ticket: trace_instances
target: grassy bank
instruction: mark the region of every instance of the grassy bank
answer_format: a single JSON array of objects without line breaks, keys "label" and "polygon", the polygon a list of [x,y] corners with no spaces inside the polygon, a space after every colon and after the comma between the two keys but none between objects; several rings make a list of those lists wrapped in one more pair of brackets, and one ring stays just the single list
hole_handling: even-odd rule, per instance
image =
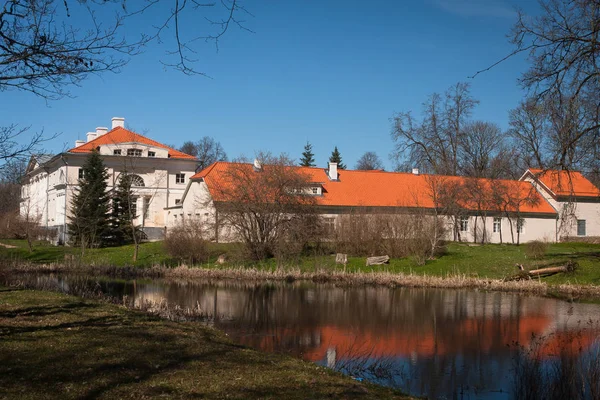
[{"label": "grassy bank", "polygon": [[285,356],[263,353],[232,344],[224,334],[196,323],[178,323],[164,320],[117,306],[50,292],[8,289],[0,287],[0,398],[152,398],[156,397],[177,398],[287,398],[291,399],[318,398],[406,398],[388,389],[356,381],[324,368]]},{"label": "grassy bank", "polygon": [[[365,257],[350,257],[345,271],[356,273],[384,272],[392,274],[417,275],[432,277],[458,276],[485,279],[500,279],[514,274],[518,271],[515,264],[522,264],[527,269],[561,265],[570,260],[575,261],[580,265],[576,273],[556,275],[542,280],[551,285],[573,284],[580,285],[600,285],[600,244],[564,243],[550,244],[545,255],[536,260],[528,258],[525,245],[477,245],[457,243],[449,243],[447,253],[434,260],[428,260],[425,265],[419,266],[410,258],[392,259],[389,265],[370,267],[365,267]],[[241,268],[270,272],[285,270],[306,273],[343,271],[345,267],[335,264],[335,257],[331,255],[310,255],[283,262],[273,259],[262,262],[239,261],[239,246],[234,244],[211,244],[208,259],[197,267],[213,270]],[[161,242],[141,244],[139,260],[132,264],[133,246],[88,250],[80,263],[88,265],[100,265],[148,267],[158,265],[171,267],[180,264],[165,253]],[[78,257],[78,249],[38,244],[30,254],[24,241],[2,241],[3,243],[15,246],[15,248],[0,247],[0,258],[11,260],[17,259],[34,263],[63,263],[71,257]],[[215,264],[219,254],[227,254],[229,261],[222,265]]]}]

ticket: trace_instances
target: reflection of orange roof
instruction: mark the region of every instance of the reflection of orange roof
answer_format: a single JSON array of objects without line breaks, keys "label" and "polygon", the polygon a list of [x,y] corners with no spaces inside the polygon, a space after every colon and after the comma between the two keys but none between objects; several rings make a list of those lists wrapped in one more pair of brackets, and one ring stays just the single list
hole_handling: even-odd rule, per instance
[{"label": "reflection of orange roof", "polygon": [[169,158],[190,159],[195,159],[195,157],[176,150],[146,137],[121,127],[116,127],[110,131],[80,146],[70,149],[69,152],[74,153],[89,153],[100,145],[124,143],[139,143],[165,149],[168,149]]},{"label": "reflection of orange roof", "polygon": [[578,171],[569,171],[563,170],[559,171],[553,170],[529,169],[528,171],[539,181],[556,195],[559,196],[581,196],[585,197],[594,196],[600,196],[600,190],[596,187]]},{"label": "reflection of orange roof", "polygon": [[[323,187],[323,195],[316,198],[317,204],[323,206],[362,207],[405,207],[434,208],[432,186],[445,182],[456,183],[476,182],[487,193],[491,193],[493,188],[497,188],[502,185],[515,197],[520,198],[519,211],[526,213],[542,213],[555,215],[556,211],[533,187],[529,182],[479,179],[419,174],[376,171],[368,171],[338,170],[339,178],[336,182],[329,180],[326,170],[321,168],[293,167],[295,171],[308,177],[310,181]],[[252,168],[252,164],[240,164],[225,162],[216,162],[193,176],[192,179],[204,179],[212,195],[218,195],[214,188],[227,182],[228,168]],[[462,206],[467,209],[476,209],[473,199],[469,199]],[[509,206],[506,211],[516,211],[515,206]],[[494,210],[491,205],[484,208],[489,211]],[[533,201],[522,201],[529,196]],[[214,198],[216,202],[224,199]]]},{"label": "reflection of orange roof", "polygon": [[456,327],[452,335],[448,336],[449,330],[440,331],[436,337],[433,327],[426,331],[412,332],[393,331],[391,335],[385,332],[367,332],[328,326],[319,328],[321,341],[319,346],[305,351],[304,358],[311,361],[317,361],[324,358],[328,348],[335,348],[338,359],[364,353],[375,357],[388,356],[407,356],[413,354],[423,357],[438,354],[459,353],[470,347],[476,347],[487,353],[494,348],[503,347],[516,341],[524,345],[528,344],[534,335],[540,336],[550,324],[549,318],[544,316],[528,316],[515,321],[504,329],[500,330],[503,324],[493,320],[479,319],[468,319]]},{"label": "reflection of orange roof", "polygon": [[570,332],[561,331],[549,336],[545,341],[544,339],[538,353],[531,355],[543,358],[557,356],[564,354],[574,356],[578,355],[584,350],[588,349],[595,343],[600,345],[600,332],[592,329],[584,329],[578,332]]}]

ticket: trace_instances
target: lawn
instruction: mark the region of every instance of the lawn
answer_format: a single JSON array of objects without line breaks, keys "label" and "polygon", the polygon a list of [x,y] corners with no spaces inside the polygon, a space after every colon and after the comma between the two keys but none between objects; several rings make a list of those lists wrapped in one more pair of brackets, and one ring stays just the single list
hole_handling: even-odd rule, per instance
[{"label": "lawn", "polygon": [[0,287],[0,398],[38,399],[103,398],[228,398],[239,399],[272,398],[300,399],[309,398],[406,398],[392,390],[357,381],[319,366],[283,355],[263,353],[234,344],[221,332],[192,322],[181,323],[164,320],[116,306],[51,292],[19,290]]},{"label": "lawn", "polygon": [[[577,261],[580,267],[574,274],[553,276],[545,279],[549,283],[557,284],[564,283],[591,284],[600,285],[600,245],[581,243],[562,243],[550,244],[545,255],[537,259],[528,258],[526,245],[501,245],[495,244],[477,245],[461,243],[449,243],[445,254],[420,266],[411,258],[392,259],[388,265],[371,267],[365,267],[365,257],[349,257],[347,268],[347,272],[360,272],[383,271],[392,273],[419,274],[442,276],[458,274],[482,278],[502,278],[519,272],[515,264],[521,264],[527,269],[564,264],[569,260]],[[339,270],[345,268],[341,265],[335,265],[335,255],[306,255],[296,259],[283,262],[273,259],[260,262],[239,261],[239,244],[210,244],[208,261],[197,265],[206,268],[252,267],[262,270],[274,270],[278,268],[295,268],[305,272],[311,272],[317,270]],[[141,244],[138,262],[132,263],[133,245],[119,247],[87,250],[83,259],[84,263],[104,264],[120,266],[131,265],[143,267],[155,265],[176,266],[178,262],[167,255],[161,241]],[[2,240],[1,243],[17,246],[13,249],[0,248],[0,258],[28,260],[34,262],[63,262],[69,253],[78,258],[79,249],[52,246],[45,244],[36,244],[33,253],[28,253],[25,241],[13,240]],[[227,254],[229,261],[222,265],[215,264],[219,254]]]}]

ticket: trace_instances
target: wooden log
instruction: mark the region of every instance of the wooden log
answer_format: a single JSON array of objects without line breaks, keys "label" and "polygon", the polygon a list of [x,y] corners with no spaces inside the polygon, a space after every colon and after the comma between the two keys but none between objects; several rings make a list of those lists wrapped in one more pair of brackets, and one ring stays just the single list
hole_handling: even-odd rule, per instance
[{"label": "wooden log", "polygon": [[390,259],[390,257],[386,255],[382,256],[368,257],[366,261],[366,266],[377,265],[388,264]]},{"label": "wooden log", "polygon": [[564,273],[568,272],[568,270],[566,266],[560,266],[558,267],[551,267],[532,270],[528,272],[531,277],[546,276],[554,275],[555,274],[560,273]]}]

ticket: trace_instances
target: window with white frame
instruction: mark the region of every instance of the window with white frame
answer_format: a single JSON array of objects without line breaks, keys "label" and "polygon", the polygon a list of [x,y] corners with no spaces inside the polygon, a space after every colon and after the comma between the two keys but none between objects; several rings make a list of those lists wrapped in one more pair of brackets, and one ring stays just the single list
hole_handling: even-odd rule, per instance
[{"label": "window with white frame", "polygon": [[461,232],[468,232],[469,224],[469,217],[467,216],[461,216],[459,220],[459,228]]},{"label": "window with white frame", "polygon": [[113,151],[113,155],[121,155],[121,149],[116,149],[114,150]]},{"label": "window with white frame", "polygon": [[142,155],[142,150],[140,149],[127,149],[127,154],[128,156],[141,157]]},{"label": "window with white frame", "polygon": [[156,155],[157,154],[153,151],[148,151],[148,157],[155,157]]},{"label": "window with white frame", "polygon": [[496,233],[500,233],[501,231],[501,223],[502,219],[499,217],[494,217],[493,222],[493,232]]},{"label": "window with white frame", "polygon": [[524,231],[525,220],[521,218],[520,217],[517,221],[517,233],[521,234],[525,232]]},{"label": "window with white frame", "polygon": [[586,236],[586,220],[577,220],[577,235],[580,236]]},{"label": "window with white frame", "polygon": [[185,183],[185,174],[181,173],[177,173],[176,176],[176,182],[177,184],[181,184]]}]

